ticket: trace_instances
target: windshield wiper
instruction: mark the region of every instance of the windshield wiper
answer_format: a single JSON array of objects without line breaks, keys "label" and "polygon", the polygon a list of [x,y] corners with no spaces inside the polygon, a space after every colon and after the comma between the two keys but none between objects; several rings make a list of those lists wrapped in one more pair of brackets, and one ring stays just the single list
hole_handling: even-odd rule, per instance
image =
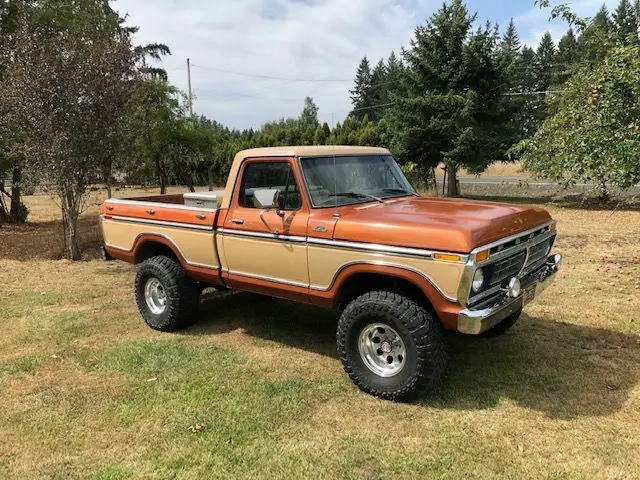
[{"label": "windshield wiper", "polygon": [[328,196],[331,197],[340,197],[363,198],[369,198],[373,200],[377,201],[381,203],[384,203],[382,198],[378,197],[368,194],[357,192],[346,192],[342,193],[338,193],[330,195]]},{"label": "windshield wiper", "polygon": [[386,193],[396,193],[401,194],[412,195],[418,197],[420,195],[415,192],[413,192],[398,188],[384,188],[382,191]]}]

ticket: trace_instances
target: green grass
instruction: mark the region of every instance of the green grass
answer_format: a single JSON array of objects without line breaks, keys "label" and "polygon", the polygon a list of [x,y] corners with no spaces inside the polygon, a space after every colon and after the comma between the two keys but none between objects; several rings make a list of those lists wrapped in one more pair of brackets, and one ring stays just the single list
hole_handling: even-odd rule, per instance
[{"label": "green grass", "polygon": [[640,319],[640,303],[639,212],[587,212],[554,207],[562,229],[558,247],[566,257],[563,272],[554,286],[527,310],[520,323],[506,337],[491,339],[449,335],[453,362],[444,386],[411,404],[392,404],[361,394],[348,380],[335,353],[335,318],[331,312],[247,294],[221,296],[206,292],[198,324],[184,332],[164,335],[146,328],[135,309],[132,292],[133,268],[119,263],[3,260],[0,290],[0,478],[179,479],[222,478],[348,478],[353,479],[408,478],[640,478]]}]

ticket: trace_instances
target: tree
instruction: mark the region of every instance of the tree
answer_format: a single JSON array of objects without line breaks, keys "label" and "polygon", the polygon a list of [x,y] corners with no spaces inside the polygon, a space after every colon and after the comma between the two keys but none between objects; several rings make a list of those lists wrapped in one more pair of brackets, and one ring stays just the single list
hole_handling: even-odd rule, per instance
[{"label": "tree", "polygon": [[573,31],[574,30],[570,28],[563,36],[559,42],[554,61],[555,70],[551,80],[551,85],[561,85],[565,83],[567,79],[571,76],[578,60],[579,56],[578,43]]},{"label": "tree", "polygon": [[391,127],[395,132],[393,144],[402,159],[414,161],[424,176],[438,163],[444,162],[448,168],[449,196],[458,196],[457,169],[463,166],[473,171],[480,171],[501,155],[504,118],[500,118],[504,85],[493,53],[497,39],[495,29],[487,25],[472,32],[475,15],[470,15],[461,0],[455,0],[442,6],[425,25],[417,27],[409,49],[402,52],[409,71],[405,74],[406,97],[398,99],[389,116]]},{"label": "tree", "polygon": [[298,120],[300,132],[301,132],[302,143],[306,145],[310,145],[314,143],[314,137],[316,130],[319,126],[318,115],[318,108],[311,97],[306,97],[304,101],[304,105],[302,113]]},{"label": "tree", "polygon": [[634,7],[629,0],[621,0],[613,15],[613,22],[618,42],[625,44],[634,44],[638,43],[638,21]]},{"label": "tree", "polygon": [[524,159],[525,167],[529,170],[567,186],[583,181],[597,182],[601,198],[607,198],[607,185],[611,184],[627,189],[640,181],[640,75],[640,46],[617,46],[606,57],[606,61],[594,68],[584,67],[569,80],[559,94],[553,97],[553,113],[542,125],[533,137],[525,140],[514,148]]},{"label": "tree", "polygon": [[[8,151],[12,142],[19,138],[21,125],[9,122],[7,118],[0,118],[0,225],[5,221],[20,223],[26,221],[28,211],[22,202],[21,188],[24,159],[22,155],[12,154]],[[0,0],[0,83],[4,81],[5,72],[15,57],[16,37],[28,8],[31,8],[31,1],[27,0],[16,1]],[[11,170],[11,193],[8,192],[4,183],[5,173]],[[8,208],[4,200],[3,194],[9,199],[10,204]]]},{"label": "tree", "polygon": [[535,75],[535,88],[539,91],[547,91],[551,85],[551,81],[555,66],[554,62],[556,53],[555,46],[551,34],[547,30],[543,36],[536,52]]},{"label": "tree", "polygon": [[355,80],[354,88],[350,90],[353,109],[352,114],[358,118],[362,118],[366,112],[365,109],[373,104],[371,97],[372,75],[370,64],[366,56],[364,57],[358,67]]},{"label": "tree", "polygon": [[597,63],[603,60],[607,52],[611,47],[611,37],[612,25],[608,9],[607,9],[604,3],[593,19],[589,22],[579,38],[578,42],[581,61],[592,63]]},{"label": "tree", "polygon": [[180,94],[176,88],[160,79],[144,79],[138,82],[134,96],[134,108],[129,121],[129,127],[135,134],[134,145],[137,153],[135,170],[153,171],[160,184],[160,193],[165,194],[169,182],[175,169],[172,162],[175,158],[175,142],[179,135],[175,130],[181,128],[180,119],[186,116],[180,101]]},{"label": "tree", "polygon": [[21,127],[21,134],[13,139],[9,151],[13,155],[28,159],[31,167],[40,173],[42,182],[49,183],[60,199],[66,233],[65,240],[69,258],[75,260],[80,256],[77,234],[77,220],[84,203],[87,186],[96,176],[96,159],[102,146],[101,141],[110,136],[124,113],[122,103],[116,97],[127,95],[133,73],[134,59],[129,37],[119,29],[120,19],[105,1],[99,0],[63,0],[53,3],[44,3],[35,9],[21,11],[23,21],[16,35],[12,60],[6,70],[4,80],[0,86],[0,109],[3,118]]}]

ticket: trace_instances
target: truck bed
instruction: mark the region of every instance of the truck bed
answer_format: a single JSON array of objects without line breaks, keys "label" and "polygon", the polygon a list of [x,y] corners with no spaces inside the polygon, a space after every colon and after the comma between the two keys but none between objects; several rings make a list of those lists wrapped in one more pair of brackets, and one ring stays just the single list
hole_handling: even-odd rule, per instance
[{"label": "truck bed", "polygon": [[[206,270],[213,276],[219,275],[220,263],[216,243],[215,227],[218,215],[218,208],[210,208],[195,205],[195,200],[180,194],[172,194],[107,200],[102,205],[100,211],[101,230],[106,251],[110,256],[137,264],[148,245],[163,245],[171,249],[179,258],[183,266]],[[221,196],[220,192],[204,192],[203,204],[211,205],[210,201],[216,193]]]}]

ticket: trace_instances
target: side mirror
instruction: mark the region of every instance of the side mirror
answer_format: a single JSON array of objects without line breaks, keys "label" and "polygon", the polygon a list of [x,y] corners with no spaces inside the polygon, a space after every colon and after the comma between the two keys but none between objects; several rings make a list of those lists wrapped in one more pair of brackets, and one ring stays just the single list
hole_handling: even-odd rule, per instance
[{"label": "side mirror", "polygon": [[253,195],[258,207],[266,210],[271,209],[279,209],[279,201],[281,193],[280,189],[259,189],[255,190]]}]

